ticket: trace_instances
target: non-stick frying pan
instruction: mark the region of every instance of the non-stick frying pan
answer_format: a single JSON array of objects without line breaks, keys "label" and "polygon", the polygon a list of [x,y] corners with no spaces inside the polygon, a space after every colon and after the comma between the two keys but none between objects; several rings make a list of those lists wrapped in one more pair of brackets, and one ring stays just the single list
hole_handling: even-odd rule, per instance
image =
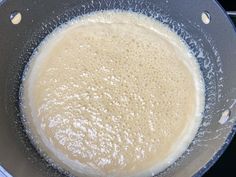
[{"label": "non-stick frying pan", "polygon": [[[206,91],[205,95],[206,103],[203,121],[196,137],[185,153],[172,165],[160,174],[161,177],[168,177],[173,176],[178,177],[201,176],[217,160],[229,143],[234,135],[235,129],[236,107],[235,109],[236,91],[236,35],[234,27],[224,11],[216,1],[212,0],[98,0],[14,0],[0,0],[0,165],[6,169],[9,173],[16,177],[49,177],[64,176],[48,164],[36,151],[28,139],[21,122],[21,114],[19,110],[19,88],[24,67],[34,50],[42,40],[48,34],[59,25],[77,16],[99,10],[117,9],[128,10],[139,12],[152,17],[166,24],[179,35],[184,39],[196,57],[198,61],[205,80]],[[13,17],[16,12],[22,13],[22,21],[17,25],[12,24],[9,16]]]}]

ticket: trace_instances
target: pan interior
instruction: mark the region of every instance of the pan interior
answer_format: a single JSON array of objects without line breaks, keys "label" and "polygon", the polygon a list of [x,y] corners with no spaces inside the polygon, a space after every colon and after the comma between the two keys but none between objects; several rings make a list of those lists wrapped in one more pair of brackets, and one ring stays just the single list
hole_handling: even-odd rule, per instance
[{"label": "pan interior", "polygon": [[[204,87],[201,73],[196,60],[182,40],[166,26],[150,18],[135,13],[120,11],[103,11],[77,18],[61,26],[49,35],[40,45],[30,61],[23,78],[22,91],[22,111],[24,115],[24,121],[35,143],[42,151],[46,150],[47,154],[52,157],[56,157],[57,161],[75,171],[98,175],[100,170],[107,175],[120,175],[137,174],[138,176],[158,173],[176,160],[186,149],[194,137],[200,125],[204,104]],[[91,148],[87,147],[89,143]]]}]

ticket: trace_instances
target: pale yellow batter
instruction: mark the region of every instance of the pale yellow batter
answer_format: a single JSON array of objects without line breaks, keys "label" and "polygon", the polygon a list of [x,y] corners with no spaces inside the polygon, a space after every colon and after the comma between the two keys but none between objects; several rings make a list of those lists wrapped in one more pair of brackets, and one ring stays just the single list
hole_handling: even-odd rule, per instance
[{"label": "pale yellow batter", "polygon": [[22,108],[28,127],[33,137],[38,143],[39,148],[60,166],[76,175],[93,176],[149,176],[164,169],[176,160],[185,150],[194,137],[201,121],[201,114],[204,104],[204,91],[199,68],[195,60],[179,37],[166,26],[147,17],[133,13],[113,11],[99,12],[75,19],[55,30],[52,34],[48,36],[38,48],[38,52],[33,55],[23,80]]}]

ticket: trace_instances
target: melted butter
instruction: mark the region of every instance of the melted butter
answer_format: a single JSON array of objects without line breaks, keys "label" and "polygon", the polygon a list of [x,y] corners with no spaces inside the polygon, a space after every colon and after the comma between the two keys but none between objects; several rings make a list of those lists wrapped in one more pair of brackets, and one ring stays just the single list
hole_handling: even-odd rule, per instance
[{"label": "melted butter", "polygon": [[186,149],[194,137],[201,122],[201,115],[204,105],[204,88],[198,64],[186,46],[177,35],[164,25],[145,16],[129,12],[106,11],[95,13],[75,19],[63,25],[47,37],[38,48],[38,52],[33,55],[24,76],[22,98],[22,109],[27,123],[27,127],[31,133],[31,138],[38,142],[38,148],[48,155],[58,166],[70,171],[75,175],[94,176],[149,176],[164,169],[174,162]]}]

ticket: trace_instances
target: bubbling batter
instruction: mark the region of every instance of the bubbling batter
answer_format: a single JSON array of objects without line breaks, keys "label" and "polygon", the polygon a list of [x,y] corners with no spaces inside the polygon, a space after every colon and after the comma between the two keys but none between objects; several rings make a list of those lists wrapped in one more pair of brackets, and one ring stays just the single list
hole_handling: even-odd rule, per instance
[{"label": "bubbling batter", "polygon": [[148,17],[135,13],[119,11],[102,11],[77,18],[59,27],[44,40],[32,57],[25,72],[22,87],[21,104],[26,126],[37,147],[59,166],[75,175],[94,176],[150,176],[163,170],[175,161],[187,148],[193,139],[201,122],[201,115],[204,105],[204,87],[198,64],[182,40],[166,26]]}]

